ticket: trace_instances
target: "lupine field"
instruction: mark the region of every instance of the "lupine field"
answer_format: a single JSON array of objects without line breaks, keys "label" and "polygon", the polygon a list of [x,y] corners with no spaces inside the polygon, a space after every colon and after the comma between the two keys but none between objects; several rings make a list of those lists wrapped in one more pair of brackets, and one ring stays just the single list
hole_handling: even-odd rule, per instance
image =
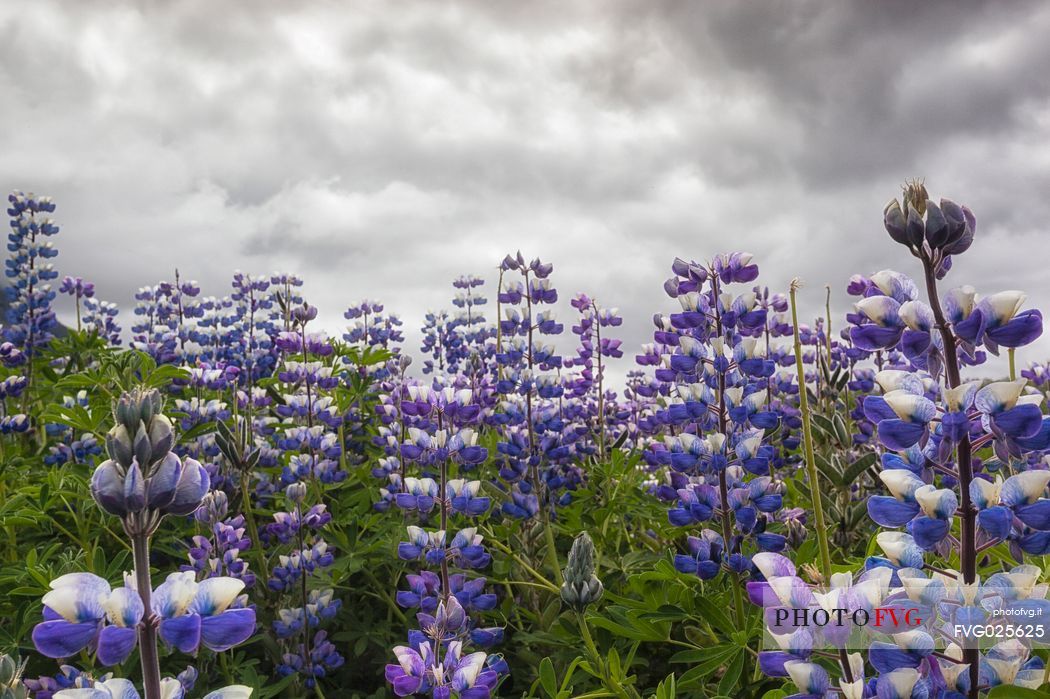
[{"label": "lupine field", "polygon": [[[343,331],[322,329],[299,276],[234,272],[226,289],[202,289],[187,274],[138,290],[134,309],[99,300],[91,281],[62,275],[61,210],[46,196],[10,194],[0,427],[0,696],[69,699],[300,697],[569,698],[955,699],[1048,697],[1046,553],[1050,552],[1049,366],[1024,351],[1043,332],[1041,315],[1019,290],[977,289],[951,270],[955,255],[982,255],[976,213],[913,182],[870,222],[900,258],[895,270],[858,269],[847,287],[826,292],[853,303],[847,316],[798,317],[800,295],[825,296],[821,287],[767,288],[762,282],[763,251],[685,250],[667,262],[666,305],[654,309],[652,342],[637,348],[621,343],[614,288],[580,290],[541,259],[517,251],[449,282],[447,310],[428,313],[422,347],[406,346],[398,314],[378,301],[348,299]],[[76,322],[59,324],[51,305],[63,294],[76,304]]]}]

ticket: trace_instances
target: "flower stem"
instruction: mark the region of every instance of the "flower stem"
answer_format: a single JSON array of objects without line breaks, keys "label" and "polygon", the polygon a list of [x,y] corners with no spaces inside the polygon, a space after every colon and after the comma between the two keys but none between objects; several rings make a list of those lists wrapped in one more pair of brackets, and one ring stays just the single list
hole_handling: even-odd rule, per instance
[{"label": "flower stem", "polygon": [[[968,434],[964,434],[957,447],[957,460],[961,501],[960,571],[963,577],[963,583],[970,584],[976,582],[977,555],[976,546],[976,511],[970,500],[970,485],[973,479],[971,444]],[[946,384],[950,388],[957,388],[961,383],[961,379],[955,334],[947,323],[939,300],[934,267],[931,261],[924,258],[923,262],[926,287],[935,322],[943,340]],[[977,648],[963,649],[963,661],[969,664],[970,687],[968,695],[970,699],[976,699],[978,695],[980,654]]]},{"label": "flower stem", "polygon": [[[718,472],[720,504],[721,513],[720,517],[723,540],[726,552],[729,553],[732,534],[732,525],[729,514],[733,511],[729,504],[727,476],[724,467]],[[717,389],[718,399],[717,416],[719,433],[728,439],[728,427],[725,400],[726,380],[725,371],[718,371],[718,380]],[[742,627],[744,622],[744,613],[739,574],[735,571],[731,571],[735,620],[738,627]],[[717,274],[712,274],[712,297],[715,313],[716,333],[719,338],[723,337],[723,327],[721,314],[719,310],[719,287]]]},{"label": "flower stem", "polygon": [[[447,525],[448,511],[450,503],[447,493],[448,459],[442,459],[440,469],[440,483],[439,487],[440,509],[440,529],[445,533],[446,541],[448,536]],[[442,595],[443,599],[447,601],[451,595],[450,583],[449,579],[448,556],[446,551],[446,555],[442,558],[440,571],[441,575]]]},{"label": "flower stem", "polygon": [[806,385],[805,373],[802,358],[802,349],[798,326],[796,294],[800,284],[797,279],[792,281],[790,288],[790,297],[794,338],[794,348],[797,378],[799,385],[800,409],[803,425],[803,437],[806,466],[816,525],[816,531],[821,564],[821,571],[826,581],[830,581],[831,573],[831,565],[830,552],[827,537],[825,518],[819,486],[819,474],[816,467],[811,424],[811,413]]},{"label": "flower stem", "polygon": [[[832,575],[831,562],[826,523],[819,484],[819,474],[816,466],[812,432],[812,422],[803,363],[801,341],[799,332],[796,295],[801,283],[797,278],[790,283],[790,301],[793,331],[793,350],[795,356],[797,379],[799,385],[800,409],[803,426],[803,437],[807,474],[815,521],[815,525],[821,564],[821,571],[826,583],[830,584]],[[847,682],[854,682],[847,653],[843,650],[839,655],[840,664]]]},{"label": "flower stem", "polygon": [[600,674],[603,686],[616,696],[626,698],[631,697],[618,681],[614,681],[609,673],[608,668],[597,649],[584,614],[583,612],[577,612],[577,617],[582,639],[596,669]]},{"label": "flower stem", "polygon": [[138,639],[143,677],[143,686],[146,699],[161,699],[159,658],[157,640],[157,628],[153,622],[151,599],[152,592],[149,565],[149,537],[144,532],[132,535],[132,546],[136,584],[144,609],[144,617],[138,628]]}]

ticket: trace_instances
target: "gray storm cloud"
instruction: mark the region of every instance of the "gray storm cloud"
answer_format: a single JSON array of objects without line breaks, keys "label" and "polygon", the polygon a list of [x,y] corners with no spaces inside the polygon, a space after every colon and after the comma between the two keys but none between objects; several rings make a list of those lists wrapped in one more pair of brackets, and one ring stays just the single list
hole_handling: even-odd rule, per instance
[{"label": "gray storm cloud", "polygon": [[[766,285],[782,291],[794,275],[806,280],[803,317],[819,313],[825,284],[832,285],[838,315],[850,306],[843,290],[850,275],[890,267],[917,274],[917,263],[881,231],[881,208],[906,178],[924,176],[932,193],[969,204],[979,219],[977,244],[957,262],[950,279],[985,291],[1024,288],[1035,307],[1050,307],[1046,262],[1050,174],[1050,6],[1035,2],[824,2],[734,3],[639,2],[67,3],[40,1],[0,7],[0,123],[6,136],[0,185],[52,194],[58,203],[60,271],[94,280],[102,297],[120,303],[127,326],[135,288],[181,273],[200,282],[206,295],[225,295],[232,271],[296,271],[329,329],[339,331],[344,308],[363,297],[378,299],[405,318],[410,352],[418,346],[423,314],[452,296],[451,280],[464,272],[485,275],[493,298],[496,264],[514,249],[554,262],[563,320],[571,320],[568,298],[581,290],[623,311],[626,354],[650,337],[650,316],[674,308],[660,288],[675,255],[702,260],[722,250],[753,251]],[[1050,355],[1050,340],[1025,350],[1021,361]]]}]

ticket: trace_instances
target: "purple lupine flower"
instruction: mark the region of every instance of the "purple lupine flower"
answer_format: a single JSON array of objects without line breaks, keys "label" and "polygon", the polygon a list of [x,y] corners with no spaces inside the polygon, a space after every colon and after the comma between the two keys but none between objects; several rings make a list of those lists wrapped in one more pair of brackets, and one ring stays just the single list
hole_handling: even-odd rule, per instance
[{"label": "purple lupine flower", "polygon": [[444,647],[444,658],[437,658],[430,642],[424,640],[416,646],[398,646],[393,649],[399,664],[387,664],[385,674],[387,681],[391,683],[397,696],[408,696],[425,692],[436,699],[447,697],[456,697],[462,699],[488,699],[498,682],[498,674],[486,668],[487,653],[477,652],[463,656],[461,641],[452,641]]}]

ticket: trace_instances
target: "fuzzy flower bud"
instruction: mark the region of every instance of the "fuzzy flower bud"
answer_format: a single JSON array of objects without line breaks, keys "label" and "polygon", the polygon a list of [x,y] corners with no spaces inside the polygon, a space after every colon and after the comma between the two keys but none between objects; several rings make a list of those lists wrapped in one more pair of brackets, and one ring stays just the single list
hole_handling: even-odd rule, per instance
[{"label": "fuzzy flower bud", "polygon": [[205,524],[213,525],[226,519],[228,512],[228,497],[224,491],[218,490],[214,490],[207,493],[203,499],[200,508],[193,514],[196,520]]},{"label": "fuzzy flower bud", "polygon": [[21,681],[22,675],[25,668],[25,661],[19,661],[4,653],[0,658],[0,699],[27,699],[28,691]]},{"label": "fuzzy flower bud", "polygon": [[154,416],[159,414],[163,406],[163,399],[159,391],[155,389],[137,389],[128,393],[124,393],[116,402],[113,409],[114,418],[117,423],[125,426],[129,434],[136,434],[141,423],[149,423]]},{"label": "fuzzy flower bud", "polygon": [[574,541],[569,553],[567,566],[564,571],[564,582],[561,589],[561,596],[564,603],[576,611],[581,612],[590,604],[597,602],[602,596],[604,589],[602,583],[595,575],[595,550],[593,542],[587,533],[583,531]]},{"label": "fuzzy flower bud", "polygon": [[164,404],[157,390],[144,391],[137,389],[121,396],[114,404],[113,414],[117,424],[107,433],[106,446],[110,458],[98,465],[91,479],[91,495],[105,512],[126,519],[146,510],[163,514],[188,515],[195,511],[208,491],[209,478],[203,466],[191,458],[181,459],[171,451],[174,444],[174,433],[171,421],[159,412]]},{"label": "fuzzy flower bud", "polygon": [[304,501],[307,494],[307,485],[303,482],[300,481],[287,486],[285,493],[290,502],[297,503],[301,503]]}]

